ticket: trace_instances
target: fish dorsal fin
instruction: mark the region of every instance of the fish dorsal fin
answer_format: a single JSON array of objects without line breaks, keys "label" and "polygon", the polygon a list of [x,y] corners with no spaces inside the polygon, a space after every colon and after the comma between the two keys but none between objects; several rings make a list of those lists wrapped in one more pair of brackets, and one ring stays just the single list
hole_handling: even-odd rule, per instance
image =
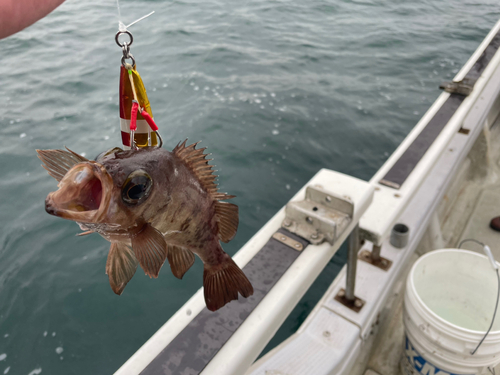
[{"label": "fish dorsal fin", "polygon": [[208,163],[212,159],[206,159],[207,155],[202,152],[207,148],[196,149],[195,147],[199,142],[186,146],[187,139],[184,142],[180,143],[174,148],[173,153],[184,162],[197,178],[199,182],[202,186],[215,201],[216,218],[218,223],[218,232],[220,240],[224,242],[229,242],[235,236],[238,225],[238,207],[233,204],[219,201],[229,199],[236,197],[234,196],[218,192],[215,180],[217,176],[212,169],[214,167]]},{"label": "fish dorsal fin", "polygon": [[56,179],[59,183],[66,173],[75,165],[79,163],[89,161],[89,160],[82,156],[68,149],[67,151],[63,150],[36,150],[39,158],[43,163],[42,167],[48,171],[49,175]]},{"label": "fish dorsal fin", "polygon": [[203,153],[206,148],[195,149],[195,147],[199,142],[186,146],[187,139],[184,142],[180,143],[174,148],[173,153],[180,159],[181,159],[197,178],[202,187],[207,191],[214,200],[222,200],[234,198],[234,196],[218,192],[217,185],[215,181],[218,176],[214,173],[213,166],[208,163],[214,159],[205,159],[208,155]]}]

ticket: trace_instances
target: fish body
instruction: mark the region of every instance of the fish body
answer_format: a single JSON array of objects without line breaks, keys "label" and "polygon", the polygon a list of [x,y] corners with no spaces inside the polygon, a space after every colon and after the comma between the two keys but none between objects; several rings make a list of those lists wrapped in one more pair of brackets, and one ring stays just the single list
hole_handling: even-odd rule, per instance
[{"label": "fish body", "polygon": [[170,151],[155,147],[148,147],[137,150],[123,151],[117,148],[101,155],[94,161],[88,160],[69,150],[36,150],[49,174],[59,181],[59,190],[49,194],[46,200],[46,211],[50,214],[78,222],[85,234],[98,233],[111,243],[106,268],[111,287],[116,294],[121,294],[139,264],[149,277],[156,277],[167,258],[175,277],[181,278],[194,262],[196,253],[205,265],[203,279],[205,300],[208,308],[213,312],[238,297],[238,293],[245,297],[253,294],[253,287],[242,271],[222,249],[220,241],[229,242],[236,233],[238,222],[238,206],[223,201],[234,197],[217,191],[216,176],[202,149],[196,149],[196,143],[186,147],[185,141]]}]

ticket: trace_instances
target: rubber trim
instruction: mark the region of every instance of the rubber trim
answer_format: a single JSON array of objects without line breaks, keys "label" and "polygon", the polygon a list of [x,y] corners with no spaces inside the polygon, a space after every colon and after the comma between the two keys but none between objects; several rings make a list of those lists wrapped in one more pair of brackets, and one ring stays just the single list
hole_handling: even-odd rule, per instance
[{"label": "rubber trim", "polygon": [[[240,297],[239,301],[234,301],[215,312],[211,312],[205,307],[185,328],[140,374],[145,375],[192,375],[199,374],[235,332],[291,265],[298,258],[301,253],[271,237],[264,246],[243,269],[254,288],[254,294],[247,299]],[[283,229],[278,229],[279,232],[301,243],[305,249],[309,242]]]}]

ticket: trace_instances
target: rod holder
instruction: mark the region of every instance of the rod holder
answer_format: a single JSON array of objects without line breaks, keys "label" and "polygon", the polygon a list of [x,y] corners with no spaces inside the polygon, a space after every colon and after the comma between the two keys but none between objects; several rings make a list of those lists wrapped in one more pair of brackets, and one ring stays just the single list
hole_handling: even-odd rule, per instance
[{"label": "rod holder", "polygon": [[390,237],[390,241],[391,245],[397,248],[404,248],[408,243],[410,230],[409,229],[405,224],[399,223],[394,225],[391,231]]}]

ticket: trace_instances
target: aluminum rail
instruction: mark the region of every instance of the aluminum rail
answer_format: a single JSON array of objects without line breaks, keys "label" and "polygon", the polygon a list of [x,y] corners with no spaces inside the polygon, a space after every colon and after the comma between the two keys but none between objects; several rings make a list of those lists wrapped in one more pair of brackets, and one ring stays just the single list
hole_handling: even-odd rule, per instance
[{"label": "aluminum rail", "polygon": [[[480,74],[470,95],[464,99],[452,116],[445,127],[435,139],[430,147],[416,165],[404,182],[399,188],[389,187],[380,182],[409,148],[447,101],[456,94],[442,93],[405,139],[373,177],[370,181],[375,187],[376,191],[374,202],[360,222],[361,233],[362,237],[380,246],[388,236],[394,224],[431,170],[451,139],[463,125],[463,120],[480,98],[483,89],[492,76],[500,60],[500,54],[495,50],[495,54],[489,63]],[[494,48],[498,48],[497,41],[500,37],[500,20],[490,32],[472,56],[456,76],[454,81],[461,81],[473,68],[477,61],[481,58],[493,42]]]}]

